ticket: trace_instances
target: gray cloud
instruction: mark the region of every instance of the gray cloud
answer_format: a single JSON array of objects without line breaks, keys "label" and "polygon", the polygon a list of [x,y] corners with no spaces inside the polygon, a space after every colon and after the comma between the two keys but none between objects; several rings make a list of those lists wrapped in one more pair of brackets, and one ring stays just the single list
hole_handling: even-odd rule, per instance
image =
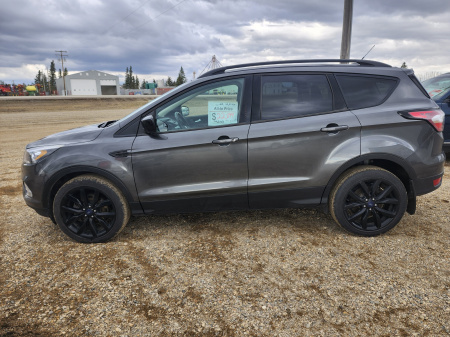
[{"label": "gray cloud", "polygon": [[[194,70],[198,74],[206,65],[214,53],[225,64],[278,59],[319,58],[339,57],[340,47],[343,1],[317,0],[313,1],[233,0],[229,1],[213,0],[150,0],[146,1],[90,0],[42,0],[38,2],[18,0],[3,3],[0,15],[0,80],[7,80],[14,76],[17,81],[31,82],[34,77],[32,70],[49,64],[53,58],[56,62],[55,50],[67,50],[69,55],[66,63],[69,71],[97,70],[124,73],[126,67],[132,65],[135,72],[149,80],[154,76],[176,76],[180,67],[184,68],[189,78]],[[354,6],[352,45],[351,55],[356,58],[362,57],[372,45],[377,44],[369,57],[398,66],[404,61],[418,71],[448,71],[450,67],[446,37],[449,27],[450,2],[446,0],[411,0],[406,2],[379,0],[356,0]],[[18,78],[21,69],[25,69],[23,77]]]}]

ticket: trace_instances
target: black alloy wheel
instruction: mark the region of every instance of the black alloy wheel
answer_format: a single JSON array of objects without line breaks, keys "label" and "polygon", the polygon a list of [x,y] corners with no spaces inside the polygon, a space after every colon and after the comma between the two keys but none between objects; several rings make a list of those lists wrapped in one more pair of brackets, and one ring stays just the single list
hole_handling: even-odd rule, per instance
[{"label": "black alloy wheel", "polygon": [[64,224],[70,231],[83,238],[91,240],[103,236],[112,229],[116,216],[116,210],[111,200],[105,195],[95,188],[76,188],[65,195],[60,206],[60,212],[62,216]]},{"label": "black alloy wheel", "polygon": [[345,173],[337,182],[330,195],[330,210],[335,220],[346,229],[354,233],[367,236],[377,235],[386,232],[395,226],[402,218],[406,209],[407,203],[407,195],[406,190],[402,182],[394,175],[390,172],[380,168],[371,166],[365,166],[352,169]]},{"label": "black alloy wheel", "polygon": [[129,206],[122,194],[117,188],[104,178],[92,175],[84,175],[70,180],[59,189],[55,197],[53,207],[55,219],[60,228],[70,237],[80,242],[103,242],[109,240],[120,232],[124,227],[128,221],[130,216]]},{"label": "black alloy wheel", "polygon": [[359,182],[354,188],[350,190],[346,198],[344,206],[345,214],[348,221],[357,228],[363,230],[376,230],[386,226],[397,215],[399,207],[398,192],[393,185],[388,182],[381,179],[369,180]]}]

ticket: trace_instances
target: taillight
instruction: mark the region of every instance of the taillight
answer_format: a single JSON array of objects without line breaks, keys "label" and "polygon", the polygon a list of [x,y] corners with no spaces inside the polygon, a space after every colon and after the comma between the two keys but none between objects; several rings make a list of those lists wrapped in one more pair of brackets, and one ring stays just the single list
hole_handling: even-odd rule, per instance
[{"label": "taillight", "polygon": [[398,113],[408,119],[425,120],[431,124],[438,132],[442,132],[444,128],[444,120],[445,116],[444,112],[440,109],[433,110],[429,110],[411,111],[402,111]]},{"label": "taillight", "polygon": [[433,184],[435,188],[436,187],[441,184],[442,178],[441,176],[440,178],[433,180]]}]

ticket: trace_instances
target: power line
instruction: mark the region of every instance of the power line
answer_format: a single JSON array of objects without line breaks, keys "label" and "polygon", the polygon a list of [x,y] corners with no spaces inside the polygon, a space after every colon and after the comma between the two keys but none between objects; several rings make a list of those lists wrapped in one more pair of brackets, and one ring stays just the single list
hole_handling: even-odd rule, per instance
[{"label": "power line", "polygon": [[139,6],[134,10],[124,17],[116,22],[108,28],[107,28],[103,34],[107,33],[109,30],[126,19],[137,11],[141,8],[147,3],[151,0],[146,0],[148,1],[145,1]]},{"label": "power line", "polygon": [[182,0],[166,10],[162,12],[153,18],[151,18],[140,25],[136,27],[125,33],[125,35],[127,35],[137,29],[138,29],[148,23],[148,22],[156,19],[167,12],[176,7],[187,0]]}]

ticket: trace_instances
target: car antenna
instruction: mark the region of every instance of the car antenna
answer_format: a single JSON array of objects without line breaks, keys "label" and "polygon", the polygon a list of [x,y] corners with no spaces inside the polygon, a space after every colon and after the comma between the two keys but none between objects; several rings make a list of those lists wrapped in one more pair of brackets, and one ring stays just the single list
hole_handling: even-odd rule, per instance
[{"label": "car antenna", "polygon": [[363,56],[361,60],[363,60],[370,52],[375,46],[374,44],[367,53]]}]

